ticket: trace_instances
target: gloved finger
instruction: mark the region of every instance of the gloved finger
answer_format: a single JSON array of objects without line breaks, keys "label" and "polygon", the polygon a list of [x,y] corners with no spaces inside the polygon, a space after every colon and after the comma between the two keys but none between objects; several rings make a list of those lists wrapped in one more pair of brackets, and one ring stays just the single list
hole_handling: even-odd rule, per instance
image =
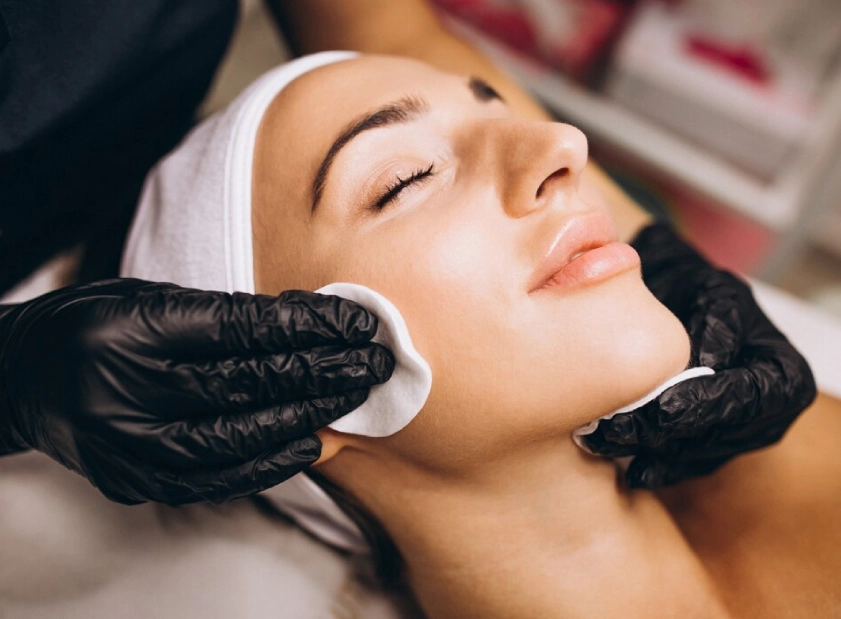
[{"label": "gloved finger", "polygon": [[670,475],[668,466],[661,461],[649,455],[637,455],[631,462],[625,474],[625,480],[628,487],[635,489],[655,489],[666,485],[666,480]]},{"label": "gloved finger", "polygon": [[303,291],[287,291],[276,297],[238,293],[231,294],[182,289],[164,292],[148,291],[138,297],[123,300],[124,310],[133,310],[159,341],[168,342],[173,350],[177,349],[175,360],[197,360],[205,358],[248,357],[275,353],[286,350],[299,350],[331,344],[359,345],[369,341],[377,331],[378,319],[371,312],[350,300]]},{"label": "gloved finger", "polygon": [[200,465],[227,465],[252,459],[268,451],[276,451],[288,443],[309,436],[360,406],[367,398],[369,389],[365,388],[349,391],[335,396],[292,402],[259,411],[229,415],[198,422],[182,421],[166,425],[142,436],[142,444],[135,446],[136,456],[142,456],[146,465],[179,470]]},{"label": "gloved finger", "polygon": [[690,335],[693,349],[693,364],[711,367],[716,371],[735,366],[746,340],[749,336],[757,316],[762,316],[748,284],[729,272],[717,270],[711,270],[703,284],[695,287],[694,312],[684,323]]},{"label": "gloved finger", "polygon": [[134,294],[140,292],[163,292],[175,290],[185,290],[175,284],[169,283],[154,282],[133,278],[112,278],[88,283],[75,286],[74,289],[79,292],[86,291],[91,293],[91,296],[98,296],[99,298],[110,297],[121,297],[128,294]]},{"label": "gloved finger", "polygon": [[176,365],[168,368],[169,376],[161,379],[179,386],[181,392],[193,394],[195,400],[191,410],[182,412],[202,415],[252,411],[285,402],[329,396],[378,384],[390,378],[394,368],[394,358],[389,350],[378,344],[351,349],[330,347],[272,355],[255,359],[251,358],[205,363]]},{"label": "gloved finger", "polygon": [[700,378],[677,385],[660,396],[658,402],[661,412],[658,417],[661,432],[674,437],[700,436],[713,427],[723,437],[736,438],[736,433],[747,428],[759,433],[764,429],[784,430],[814,397],[814,386],[810,389],[802,382],[811,379],[811,373],[793,369],[780,371],[786,362],[780,357],[768,359],[752,359],[747,366],[724,371],[713,376]]},{"label": "gloved finger", "polygon": [[659,426],[662,432],[673,438],[681,438],[701,435],[713,426],[732,425],[755,419],[757,411],[761,405],[762,393],[772,387],[767,373],[752,371],[747,368],[737,368],[720,372],[713,376],[695,378],[678,385],[662,394],[658,399],[659,408],[658,415]]},{"label": "gloved finger", "polygon": [[315,435],[291,443],[281,450],[265,453],[252,460],[219,470],[197,472],[184,474],[166,473],[159,473],[154,476],[158,489],[159,501],[172,505],[200,502],[218,503],[244,497],[270,488],[286,480],[310,466],[321,456],[321,442]]},{"label": "gloved finger", "polygon": [[725,299],[720,298],[707,304],[700,306],[687,322],[687,330],[690,335],[691,351],[691,365],[696,366],[706,366],[718,371],[732,367],[738,358],[742,345],[743,331],[737,307]]},{"label": "gloved finger", "polygon": [[[633,412],[615,416],[610,420],[601,420],[596,428],[591,434],[580,437],[590,452],[596,455],[614,458],[635,455],[638,451],[638,434],[632,418]],[[621,416],[627,419],[616,419]]]},{"label": "gloved finger", "polygon": [[642,446],[648,446],[651,441],[650,437],[657,435],[658,403],[654,400],[637,409],[630,412],[615,415],[609,419],[601,419],[593,433],[582,438],[594,454],[612,457],[622,457],[636,454]]},{"label": "gloved finger", "polygon": [[298,348],[306,348],[336,342],[344,342],[351,346],[359,345],[369,341],[376,334],[379,324],[378,317],[358,303],[335,295],[328,295],[300,290],[290,290],[281,294],[278,301],[285,306],[297,306],[296,320],[288,324],[294,327],[287,332],[292,346]]},{"label": "gloved finger", "polygon": [[111,441],[98,436],[86,440],[84,447],[85,459],[79,472],[85,477],[109,500],[126,505],[134,505],[153,500],[159,500],[157,485],[150,482],[150,475],[146,466],[129,451],[122,449]]},{"label": "gloved finger", "polygon": [[655,489],[675,484],[686,479],[708,475],[730,460],[732,456],[683,461],[676,459],[665,459],[653,454],[643,454],[635,457],[631,462],[625,474],[625,481],[629,488],[638,489]]}]

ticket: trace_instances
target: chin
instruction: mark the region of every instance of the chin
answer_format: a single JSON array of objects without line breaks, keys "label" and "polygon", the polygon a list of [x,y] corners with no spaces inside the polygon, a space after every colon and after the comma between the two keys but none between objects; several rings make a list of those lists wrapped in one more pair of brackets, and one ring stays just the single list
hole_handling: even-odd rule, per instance
[{"label": "chin", "polygon": [[641,281],[637,280],[628,286],[627,296],[623,297],[633,304],[635,311],[627,311],[628,321],[619,334],[615,343],[617,357],[628,370],[628,374],[637,378],[637,393],[631,400],[640,397],[669,378],[686,369],[690,358],[690,341],[688,335],[680,321],[663,305],[654,297]]},{"label": "chin", "polygon": [[668,379],[686,369],[690,356],[690,343],[686,331],[677,318],[648,291],[638,274],[630,274],[616,279],[604,287],[604,293],[612,299],[610,313],[603,315],[603,337],[610,342],[609,355],[602,355],[600,376],[611,376],[610,386],[603,385],[605,397],[600,406],[608,413],[643,396]]}]

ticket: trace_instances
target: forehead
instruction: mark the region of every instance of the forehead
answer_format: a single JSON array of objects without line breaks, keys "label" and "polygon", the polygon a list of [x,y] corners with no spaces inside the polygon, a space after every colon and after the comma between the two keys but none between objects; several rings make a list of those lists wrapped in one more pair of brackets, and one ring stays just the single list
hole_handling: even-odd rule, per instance
[{"label": "forehead", "polygon": [[321,67],[296,79],[276,97],[266,116],[281,115],[285,112],[328,112],[338,120],[348,120],[353,114],[362,112],[391,99],[408,94],[419,89],[435,88],[459,80],[458,76],[442,72],[424,63],[408,59],[389,56],[364,55],[357,58]]},{"label": "forehead", "polygon": [[269,138],[272,143],[282,144],[285,149],[294,149],[300,156],[309,153],[323,155],[329,147],[329,140],[336,137],[352,120],[382,104],[416,93],[431,94],[466,80],[460,77],[442,72],[418,61],[394,57],[368,55],[319,68],[300,77],[279,93],[265,114],[259,132]]}]

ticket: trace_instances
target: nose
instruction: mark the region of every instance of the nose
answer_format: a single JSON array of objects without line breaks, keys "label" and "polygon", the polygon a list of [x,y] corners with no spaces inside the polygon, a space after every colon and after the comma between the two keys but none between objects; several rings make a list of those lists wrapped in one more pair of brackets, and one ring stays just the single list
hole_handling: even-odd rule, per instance
[{"label": "nose", "polygon": [[498,191],[507,216],[518,218],[548,206],[569,203],[577,192],[582,172],[587,160],[588,146],[586,136],[578,129],[568,124],[512,119],[488,119],[482,130],[485,134],[485,155],[496,160],[487,168],[494,171]]}]

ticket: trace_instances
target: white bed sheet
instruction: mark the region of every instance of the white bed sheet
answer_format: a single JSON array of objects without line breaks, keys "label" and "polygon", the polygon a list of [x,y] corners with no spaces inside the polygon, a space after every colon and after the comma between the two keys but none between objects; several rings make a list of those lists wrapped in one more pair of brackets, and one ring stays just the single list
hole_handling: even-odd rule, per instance
[{"label": "white bed sheet", "polygon": [[260,511],[249,499],[214,507],[198,505],[176,509],[158,505],[123,506],[109,502],[81,478],[37,452],[0,459],[0,618],[5,619],[144,619],[160,618],[207,619],[334,618],[409,619],[413,614],[400,608],[401,601],[367,586],[357,576],[350,561],[303,534],[299,529]]},{"label": "white bed sheet", "polygon": [[759,304],[772,319],[777,326],[802,353],[810,364],[820,390],[841,399],[841,320],[774,287],[752,280],[751,284]]}]

